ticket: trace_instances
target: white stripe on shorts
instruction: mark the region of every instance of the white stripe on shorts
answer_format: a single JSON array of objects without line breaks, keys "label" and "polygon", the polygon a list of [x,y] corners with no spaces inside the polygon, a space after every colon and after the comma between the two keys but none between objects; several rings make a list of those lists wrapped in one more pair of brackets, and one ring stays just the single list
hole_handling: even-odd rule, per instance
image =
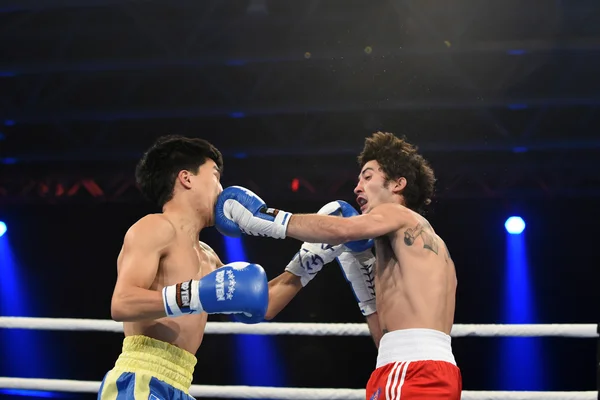
[{"label": "white stripe on shorts", "polygon": [[392,368],[391,372],[389,373],[386,385],[385,399],[387,400],[391,400],[392,399],[391,394],[392,378],[399,366],[400,362],[396,362]]},{"label": "white stripe on shorts", "polygon": [[394,400],[400,400],[401,398],[402,387],[405,381],[406,374],[409,366],[410,362],[406,362],[402,367],[402,375],[398,386],[396,387],[397,395],[394,396]]}]

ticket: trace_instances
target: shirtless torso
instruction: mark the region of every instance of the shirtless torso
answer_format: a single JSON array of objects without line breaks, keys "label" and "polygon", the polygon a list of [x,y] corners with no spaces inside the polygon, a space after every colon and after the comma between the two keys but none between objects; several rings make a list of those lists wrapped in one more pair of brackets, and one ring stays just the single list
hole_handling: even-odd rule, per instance
[{"label": "shirtless torso", "polygon": [[384,333],[402,329],[419,328],[433,329],[450,334],[454,318],[455,300],[457,281],[454,264],[444,242],[435,232],[426,219],[411,211],[412,220],[403,228],[375,240],[376,258],[375,280],[377,309],[380,326]]},{"label": "shirtless torso", "polygon": [[[190,279],[199,279],[222,265],[219,259],[211,248],[204,243],[193,240],[165,215],[154,214],[146,217],[146,222],[151,222],[155,229],[161,229],[167,232],[168,237],[161,252],[157,270],[149,289],[160,293],[163,287],[175,284]],[[124,336],[143,335],[172,344],[189,352],[195,354],[201,344],[207,319],[206,313],[181,316],[176,318],[145,319],[133,322],[124,322]],[[127,254],[124,246],[118,258],[117,264],[118,272],[127,261]]]}]

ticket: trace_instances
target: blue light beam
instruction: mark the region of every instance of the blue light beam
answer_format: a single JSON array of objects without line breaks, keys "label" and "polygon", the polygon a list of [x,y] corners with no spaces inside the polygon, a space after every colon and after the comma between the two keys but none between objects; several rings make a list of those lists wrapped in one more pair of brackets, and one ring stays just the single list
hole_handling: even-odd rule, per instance
[{"label": "blue light beam", "polygon": [[[31,330],[13,329],[0,330],[0,346],[2,353],[0,360],[4,370],[10,371],[10,376],[30,378],[38,378],[48,376],[44,372],[46,364],[43,359],[42,345],[39,338],[40,333]],[[8,235],[4,234],[0,238],[0,316],[30,316],[30,312],[28,300],[35,291],[27,287],[27,283],[20,274],[21,269],[16,260],[11,248]],[[31,397],[55,397],[58,393],[23,390],[11,390],[10,394]]]},{"label": "blue light beam", "polygon": [[[502,337],[499,349],[499,357],[500,365],[498,369],[500,390],[542,391],[547,390],[544,386],[545,374],[540,342],[540,338],[514,337]],[[533,289],[529,276],[529,266],[526,248],[525,235],[512,233],[507,228],[506,243],[506,263],[504,324],[525,324],[536,323],[536,318],[533,297]],[[512,227],[514,233],[525,226],[517,221]]]},{"label": "blue light beam", "polygon": [[[236,357],[235,364],[237,368],[238,377],[240,385],[283,387],[285,383],[283,378],[284,366],[277,357],[275,346],[271,337],[267,335],[236,335],[235,339],[236,353]],[[239,261],[249,262],[244,249],[242,238],[236,238],[224,236],[226,255],[226,260],[223,262],[229,263]]]}]

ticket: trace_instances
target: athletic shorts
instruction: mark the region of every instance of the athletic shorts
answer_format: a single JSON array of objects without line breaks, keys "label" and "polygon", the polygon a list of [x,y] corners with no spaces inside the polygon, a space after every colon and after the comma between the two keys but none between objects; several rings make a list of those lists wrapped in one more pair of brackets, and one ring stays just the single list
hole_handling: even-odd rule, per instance
[{"label": "athletic shorts", "polygon": [[452,353],[450,337],[442,332],[426,329],[409,329],[389,332],[384,335],[380,343],[376,369],[371,375],[367,385],[366,400],[412,400],[416,399],[449,400],[457,400],[461,398],[462,386],[462,379],[460,370],[457,366]]},{"label": "athletic shorts", "polygon": [[122,353],[119,356],[114,367],[105,376],[101,384],[97,400],[127,400],[131,399],[158,400],[190,400],[194,398],[188,394],[192,381],[193,373],[197,360],[194,355],[171,344],[144,336],[138,335],[124,338]]}]

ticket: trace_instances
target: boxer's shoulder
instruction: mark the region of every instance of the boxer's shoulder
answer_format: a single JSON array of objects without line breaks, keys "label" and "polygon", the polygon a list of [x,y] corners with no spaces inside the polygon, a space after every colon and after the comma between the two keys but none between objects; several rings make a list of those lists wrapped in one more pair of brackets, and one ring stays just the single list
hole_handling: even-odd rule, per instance
[{"label": "boxer's shoulder", "polygon": [[125,243],[132,243],[155,246],[166,246],[174,241],[176,237],[176,232],[175,227],[171,221],[168,218],[161,214],[148,214],[137,221],[129,228],[125,236]]},{"label": "boxer's shoulder", "polygon": [[374,207],[371,211],[371,213],[375,212],[384,214],[388,216],[394,216],[402,218],[413,218],[415,213],[404,205],[397,203],[390,202],[386,202],[378,205]]},{"label": "boxer's shoulder", "polygon": [[209,245],[201,241],[199,241],[200,248],[204,251],[207,256],[208,256],[215,268],[219,268],[223,266],[224,265],[217,254],[216,253]]},{"label": "boxer's shoulder", "polygon": [[379,204],[375,206],[369,211],[356,218],[351,218],[347,220],[353,221],[353,231],[366,232],[381,245],[384,242],[395,239],[398,235],[415,221],[415,214],[409,209],[401,204],[388,202]]},{"label": "boxer's shoulder", "polygon": [[205,251],[216,255],[216,253],[212,248],[211,246],[210,246],[206,243],[202,241],[199,241],[199,244],[201,248]]}]

